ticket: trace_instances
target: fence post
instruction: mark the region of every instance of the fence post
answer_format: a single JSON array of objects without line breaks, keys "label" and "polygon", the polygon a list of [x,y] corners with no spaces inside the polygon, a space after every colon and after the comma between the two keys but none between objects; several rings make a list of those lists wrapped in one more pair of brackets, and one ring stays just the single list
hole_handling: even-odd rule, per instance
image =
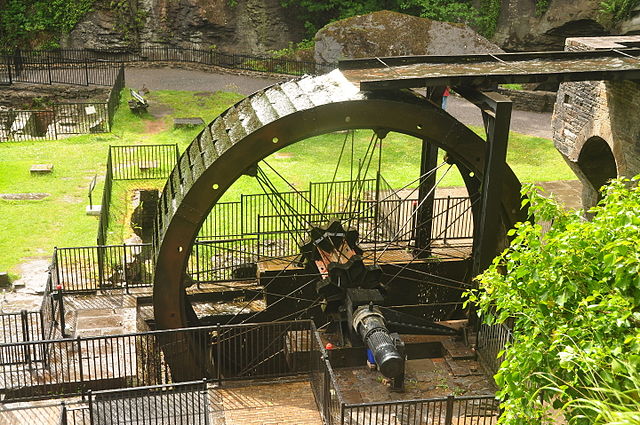
[{"label": "fence post", "polygon": [[[88,399],[89,421],[90,425],[94,425],[95,422],[93,404],[93,400],[92,391],[88,389],[87,394]],[[84,399],[84,395],[83,393],[83,397]]]},{"label": "fence post", "polygon": [[[29,330],[28,315],[27,311],[23,309],[20,313],[21,320],[22,336],[22,342],[30,342],[29,334]],[[30,345],[25,343],[24,348],[25,363],[29,364],[29,368],[31,368],[31,357],[30,353],[31,349]]]},{"label": "fence post", "polygon": [[125,290],[127,294],[129,294],[128,279],[127,273],[128,269],[127,258],[127,245],[123,243],[123,275]]},{"label": "fence post", "polygon": [[65,316],[63,296],[63,288],[61,284],[58,284],[56,288],[56,294],[55,296],[58,302],[59,319],[61,335],[63,338],[67,338],[65,329],[66,325],[65,322]]},{"label": "fence post", "polygon": [[326,356],[323,356],[323,373],[324,377],[323,382],[323,415],[329,424],[334,423],[330,415],[330,406],[331,400],[330,385],[330,381],[331,377],[329,373],[327,365],[328,359]]},{"label": "fence post", "polygon": [[451,197],[452,196],[448,195],[447,198],[445,213],[445,220],[444,227],[445,225],[443,239],[444,244],[448,243],[447,242],[447,236],[449,224],[449,213]]},{"label": "fence post", "polygon": [[51,62],[50,57],[47,53],[46,59],[47,57],[47,65],[49,81],[49,84],[52,84],[52,79]]},{"label": "fence post", "polygon": [[86,83],[85,85],[89,86],[89,76],[88,65],[88,61],[89,60],[85,59],[85,69]]},{"label": "fence post", "polygon": [[446,405],[445,421],[444,425],[452,425],[453,412],[454,404],[455,397],[452,395],[447,396]]},{"label": "fence post", "polygon": [[[81,338],[79,335],[76,339],[77,346],[76,350],[77,350],[78,361],[79,377],[80,385],[82,394],[84,394],[84,381],[83,374],[82,355],[81,342]],[[89,397],[91,397],[91,389],[87,392],[89,393]],[[91,400],[91,398],[88,399]]]},{"label": "fence post", "polygon": [[64,401],[62,401],[61,404],[61,415],[59,423],[61,425],[67,425],[68,421],[67,416],[67,409]]},{"label": "fence post", "polygon": [[221,327],[220,323],[217,323],[216,326],[217,330],[216,353],[216,373],[218,382],[218,386],[220,387],[222,383],[221,370]]}]

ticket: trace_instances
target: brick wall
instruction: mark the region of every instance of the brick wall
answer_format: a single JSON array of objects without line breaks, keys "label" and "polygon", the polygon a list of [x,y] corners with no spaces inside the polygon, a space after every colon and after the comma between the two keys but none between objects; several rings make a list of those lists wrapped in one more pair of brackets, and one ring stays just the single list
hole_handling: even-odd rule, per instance
[{"label": "brick wall", "polygon": [[[598,198],[598,187],[594,187],[593,174],[607,168],[607,164],[612,162],[611,157],[604,154],[587,154],[585,147],[588,141],[600,143],[604,141],[610,150],[616,165],[611,164],[614,174],[630,177],[640,173],[640,83],[631,81],[590,81],[561,84],[556,98],[552,122],[553,138],[556,147],[579,178],[583,183],[583,206],[587,208],[595,204]],[[602,48],[625,48],[624,42],[640,43],[640,36],[615,37],[568,38],[566,42],[565,50],[592,50]]]}]

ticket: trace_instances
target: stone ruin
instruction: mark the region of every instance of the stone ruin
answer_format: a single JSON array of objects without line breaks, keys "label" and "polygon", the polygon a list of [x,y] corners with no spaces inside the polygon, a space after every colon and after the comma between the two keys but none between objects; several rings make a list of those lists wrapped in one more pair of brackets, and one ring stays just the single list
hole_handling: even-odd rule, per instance
[{"label": "stone ruin", "polygon": [[[583,184],[583,207],[587,209],[595,205],[600,198],[599,189],[610,179],[621,176],[632,177],[640,172],[640,89],[640,82],[626,80],[624,81],[596,81],[574,82],[561,84],[556,101],[552,123],[553,131],[553,139],[556,147]],[[566,42],[566,49],[571,51],[605,49],[619,49],[640,46],[640,36],[617,36],[613,37],[599,37],[569,38]]]}]

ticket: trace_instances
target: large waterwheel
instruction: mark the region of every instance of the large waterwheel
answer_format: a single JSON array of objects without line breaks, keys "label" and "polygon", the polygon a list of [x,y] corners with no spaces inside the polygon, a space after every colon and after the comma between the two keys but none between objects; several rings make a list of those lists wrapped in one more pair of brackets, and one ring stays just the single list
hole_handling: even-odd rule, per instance
[{"label": "large waterwheel", "polygon": [[[233,290],[237,282],[253,285],[255,295],[234,313],[223,315],[224,323],[289,320],[309,317],[321,325],[335,320],[348,291],[372,289],[380,292],[386,306],[398,306],[397,312],[435,321],[462,315],[460,293],[471,286],[473,256],[477,254],[487,142],[428,99],[408,90],[361,92],[337,70],[326,75],[304,78],[271,86],[238,102],[205,127],[183,154],[170,177],[160,199],[155,236],[154,312],[157,328],[168,329],[222,322],[197,314],[187,300],[185,288],[196,282],[218,283],[218,288]],[[505,241],[506,230],[518,219],[520,209],[519,182],[509,168],[495,184],[501,186],[496,240]],[[441,183],[456,172],[467,191],[460,197],[438,199]],[[190,348],[195,342],[184,339],[177,354],[168,356],[183,366],[205,362]],[[295,143],[308,153],[317,153],[312,163],[298,164],[291,170],[290,147]],[[406,149],[404,156],[387,149]]]}]

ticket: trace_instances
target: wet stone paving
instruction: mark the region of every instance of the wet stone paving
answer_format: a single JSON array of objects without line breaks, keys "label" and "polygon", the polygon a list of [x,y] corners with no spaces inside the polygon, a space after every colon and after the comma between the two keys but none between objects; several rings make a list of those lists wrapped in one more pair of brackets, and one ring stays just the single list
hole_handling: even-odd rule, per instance
[{"label": "wet stone paving", "polygon": [[335,370],[339,387],[346,403],[358,403],[445,397],[450,395],[459,396],[484,395],[494,394],[496,390],[491,378],[486,375],[481,365],[476,360],[455,360],[443,358],[423,359],[408,360],[406,365],[405,392],[392,392],[379,372],[369,370],[366,366],[353,368],[341,368]]}]

